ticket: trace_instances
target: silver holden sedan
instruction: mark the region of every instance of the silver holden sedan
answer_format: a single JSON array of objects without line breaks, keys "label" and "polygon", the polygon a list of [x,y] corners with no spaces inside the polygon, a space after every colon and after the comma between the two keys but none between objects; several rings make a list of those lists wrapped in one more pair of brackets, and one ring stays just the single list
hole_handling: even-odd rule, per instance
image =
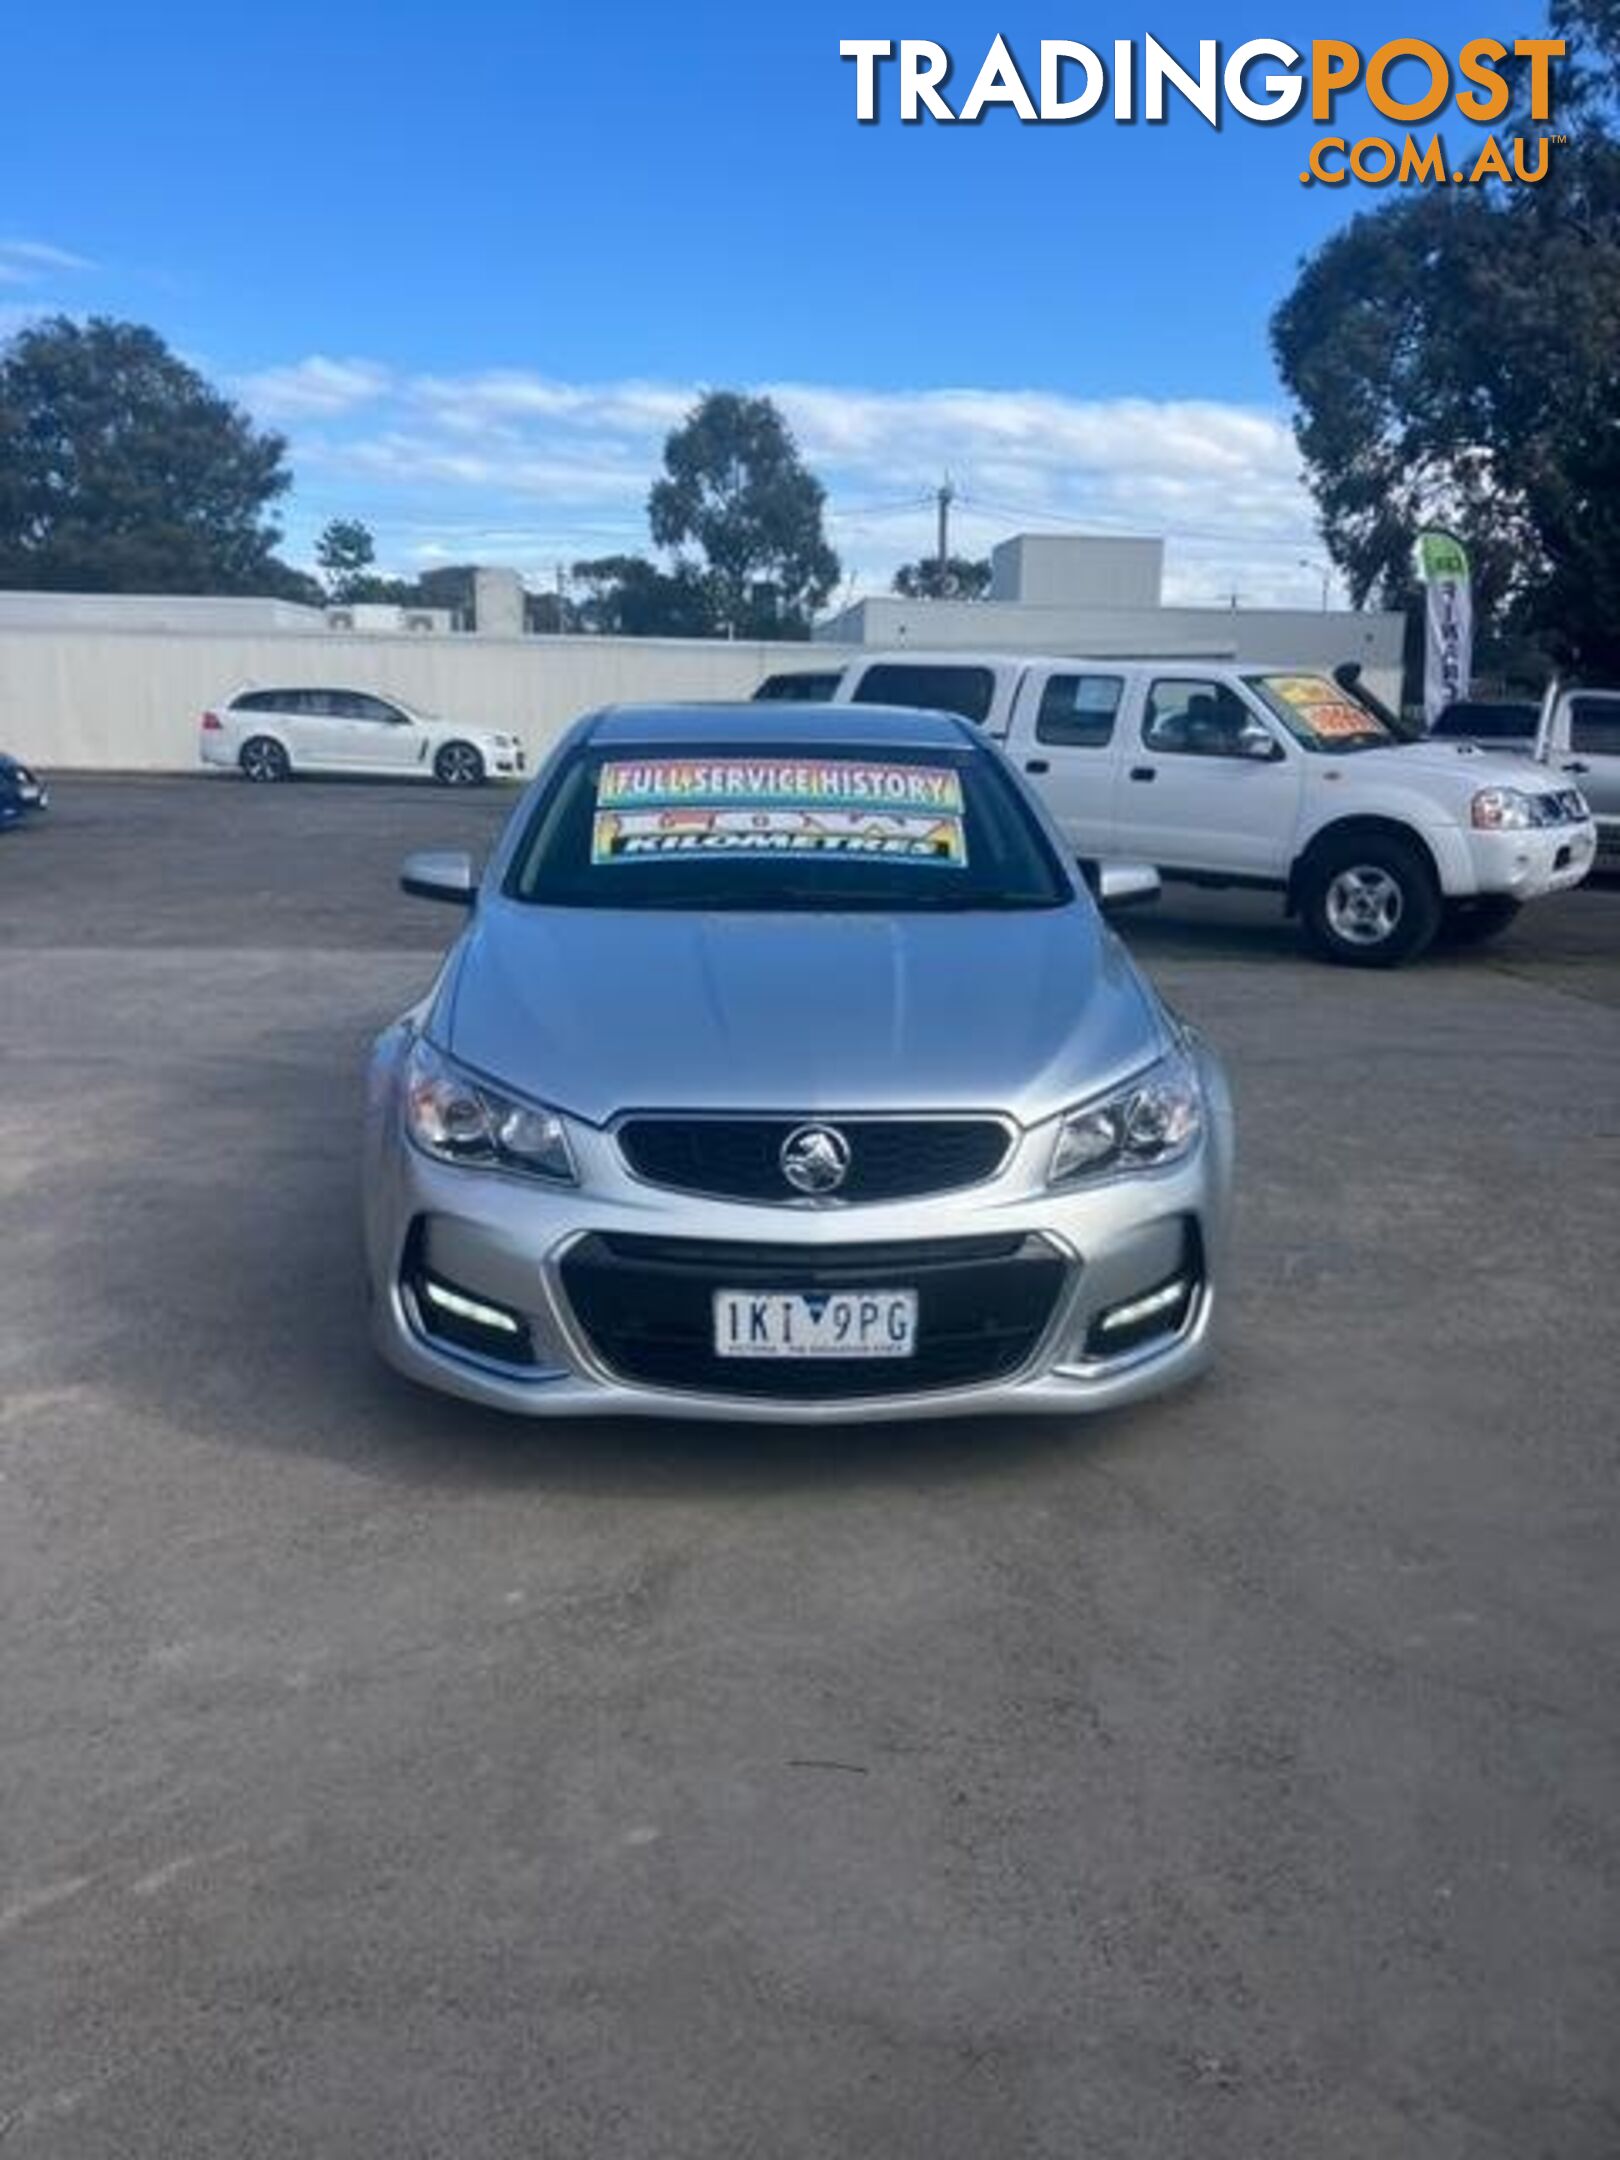
[{"label": "silver holden sedan", "polygon": [[775,705],[608,709],[576,724],[522,798],[480,880],[466,855],[414,856],[404,868],[406,890],[468,906],[471,918],[424,1000],[380,1037],[370,1064],[364,1210],[376,1337],[384,1356],[413,1379],[516,1413],[862,1420],[1015,1410],[1074,1412],[1129,1402],[1192,1376],[1206,1362],[1218,1296],[1233,1151],[1229,1094],[1213,1052],[1159,1000],[1104,921],[1051,824],[1001,754],[964,720],[910,709]]}]

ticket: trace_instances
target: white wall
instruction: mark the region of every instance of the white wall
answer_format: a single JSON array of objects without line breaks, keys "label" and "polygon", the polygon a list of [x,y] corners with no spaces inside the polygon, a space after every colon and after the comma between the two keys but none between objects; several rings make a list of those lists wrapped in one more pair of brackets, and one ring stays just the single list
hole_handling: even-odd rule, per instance
[{"label": "white wall", "polygon": [[847,657],[803,644],[635,639],[342,634],[338,633],[237,635],[0,626],[0,747],[51,769],[197,770],[200,714],[245,684],[329,686],[376,690],[438,713],[511,729],[538,755],[577,714],[608,702],[746,698],[772,669]]}]

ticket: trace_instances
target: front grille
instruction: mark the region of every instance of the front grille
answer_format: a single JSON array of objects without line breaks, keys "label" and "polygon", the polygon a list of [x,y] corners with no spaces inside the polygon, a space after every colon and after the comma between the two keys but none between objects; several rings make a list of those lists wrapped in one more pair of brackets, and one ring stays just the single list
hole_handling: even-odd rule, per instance
[{"label": "front grille", "polygon": [[[562,1284],[576,1318],[602,1363],[623,1379],[659,1388],[784,1400],[831,1399],[917,1393],[983,1384],[1014,1373],[1030,1358],[1050,1320],[1067,1273],[1065,1260],[1041,1238],[1018,1236],[790,1249],[774,1245],[594,1234],[572,1248],[561,1263]],[[919,1299],[917,1351],[907,1359],[748,1360],[716,1357],[713,1348],[713,1293],[718,1289],[812,1292],[915,1288]]]},{"label": "front grille", "polygon": [[991,1118],[888,1118],[680,1117],[638,1115],[625,1120],[617,1136],[626,1161],[635,1175],[661,1186],[714,1197],[784,1203],[802,1200],[783,1173],[780,1156],[786,1139],[807,1123],[833,1126],[851,1148],[848,1173],[831,1198],[841,1202],[876,1202],[947,1192],[984,1181],[1001,1169],[1012,1139],[1006,1126]]}]

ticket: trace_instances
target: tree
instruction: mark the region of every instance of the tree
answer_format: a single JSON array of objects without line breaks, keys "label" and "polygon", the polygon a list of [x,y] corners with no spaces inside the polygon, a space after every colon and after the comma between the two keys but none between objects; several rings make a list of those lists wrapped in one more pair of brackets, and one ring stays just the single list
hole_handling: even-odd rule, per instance
[{"label": "tree", "polygon": [[948,556],[942,581],[938,557],[928,557],[902,564],[893,576],[892,589],[895,593],[908,598],[948,598],[972,600],[982,598],[990,585],[992,572],[989,560]]},{"label": "tree", "polygon": [[325,526],[316,543],[316,560],[331,599],[342,604],[360,598],[360,589],[377,581],[370,575],[375,556],[375,544],[369,528],[359,519],[333,519]]},{"label": "tree", "polygon": [[327,594],[321,583],[313,576],[272,556],[265,566],[265,574],[256,581],[254,589],[257,596],[282,599],[319,609],[327,605]]},{"label": "tree", "polygon": [[679,562],[670,574],[638,556],[617,555],[574,563],[571,578],[584,595],[576,601],[577,624],[585,632],[608,635],[703,637],[715,634],[711,589],[702,574],[691,564]]},{"label": "tree", "polygon": [[525,628],[529,634],[554,636],[580,633],[585,628],[579,608],[573,599],[559,589],[543,588],[525,591],[524,602]]},{"label": "tree", "polygon": [[444,564],[425,571],[418,581],[413,597],[418,605],[451,612],[459,628],[472,628],[476,612],[476,566],[471,564]]},{"label": "tree", "polygon": [[[696,544],[714,631],[739,636],[808,637],[812,618],[837,581],[840,566],[823,530],[824,489],[802,464],[791,433],[771,399],[717,391],[704,397],[664,444],[665,475],[651,489],[648,508],[653,542],[672,551]],[[690,559],[677,557],[676,579],[690,576]]]},{"label": "tree", "polygon": [[1328,545],[1358,604],[1374,598],[1399,607],[1411,597],[1409,546],[1422,524],[1448,525],[1467,542],[1476,565],[1478,605],[1486,642],[1532,638],[1563,663],[1604,673],[1620,669],[1620,146],[1612,126],[1620,77],[1620,7],[1615,0],[1554,0],[1553,25],[1574,48],[1555,94],[1555,113],[1580,112],[1581,130],[1550,152],[1549,176],[1540,185],[1420,191],[1356,219],[1311,257],[1272,322],[1273,343],[1283,378],[1299,406],[1296,430]]},{"label": "tree", "polygon": [[54,590],[261,593],[289,574],[273,552],[282,535],[265,513],[291,483],[282,436],[259,429],[146,327],[98,317],[80,324],[60,316],[24,327],[0,351],[0,587]]}]

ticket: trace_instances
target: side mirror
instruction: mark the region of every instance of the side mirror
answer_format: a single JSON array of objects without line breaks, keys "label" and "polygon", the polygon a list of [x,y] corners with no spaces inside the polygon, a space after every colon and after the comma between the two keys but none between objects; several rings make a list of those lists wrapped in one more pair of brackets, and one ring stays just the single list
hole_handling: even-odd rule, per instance
[{"label": "side mirror", "polygon": [[477,898],[478,882],[470,855],[464,851],[440,850],[414,853],[402,864],[400,883],[404,892],[412,896],[470,908]]},{"label": "side mirror", "polygon": [[1150,865],[1120,862],[1105,862],[1098,867],[1095,891],[1096,901],[1103,912],[1109,913],[1157,901],[1161,894],[1161,881],[1156,869]]},{"label": "side mirror", "polygon": [[1256,725],[1245,726],[1237,739],[1237,755],[1258,762],[1275,762],[1284,755],[1281,747],[1265,728]]}]

